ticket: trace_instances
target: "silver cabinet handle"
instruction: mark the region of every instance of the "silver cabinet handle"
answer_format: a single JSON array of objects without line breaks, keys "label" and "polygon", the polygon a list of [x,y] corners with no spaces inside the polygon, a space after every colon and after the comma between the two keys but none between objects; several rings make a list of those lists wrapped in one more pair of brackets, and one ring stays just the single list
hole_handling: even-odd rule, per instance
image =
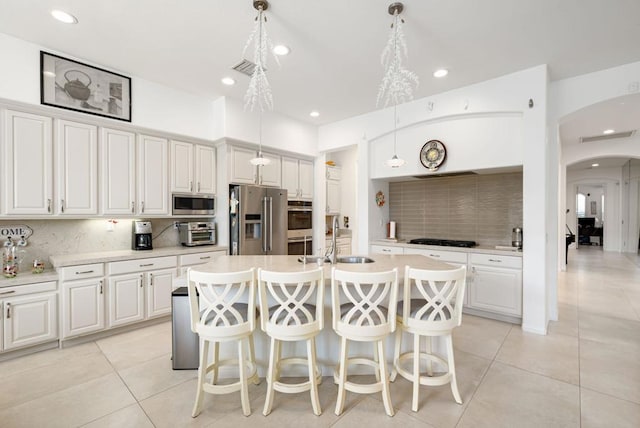
[{"label": "silver cabinet handle", "polygon": [[135,202],[133,200],[131,203],[131,213],[134,213]]},{"label": "silver cabinet handle", "polygon": [[262,248],[263,252],[267,252],[267,237],[266,230],[267,222],[266,224],[267,208],[267,197],[264,197],[262,203],[263,201],[262,220],[262,228],[261,226],[263,236],[262,243]]},{"label": "silver cabinet handle", "polygon": [[10,311],[11,307],[10,308],[10,303],[6,303],[7,309],[7,313],[6,318],[9,319],[10,319],[11,315]]},{"label": "silver cabinet handle", "polygon": [[209,259],[212,257],[210,256],[203,256],[199,258],[201,259],[199,260],[204,260]]},{"label": "silver cabinet handle", "polygon": [[493,262],[502,262],[502,260],[496,259],[488,259],[488,261]]},{"label": "silver cabinet handle", "polygon": [[94,270],[90,270],[86,271],[76,271],[75,273],[76,275],[85,274],[89,274],[94,272]]},{"label": "silver cabinet handle", "polygon": [[60,210],[61,208],[61,213],[64,213],[65,209],[64,203],[64,199],[63,200],[62,198],[60,203],[61,205]]},{"label": "silver cabinet handle", "polygon": [[141,267],[145,267],[152,266],[155,264],[153,263],[150,263],[146,264],[142,264],[138,265]]},{"label": "silver cabinet handle", "polygon": [[0,292],[0,295],[6,295],[15,293],[15,290],[9,290],[11,291]]},{"label": "silver cabinet handle", "polygon": [[51,213],[52,200],[51,199],[47,199],[47,212],[50,213]]},{"label": "silver cabinet handle", "polygon": [[102,296],[103,292],[103,281],[99,281],[100,289],[100,293]]},{"label": "silver cabinet handle", "polygon": [[259,184],[258,183],[257,173],[254,173],[253,183],[254,182],[255,184]]},{"label": "silver cabinet handle", "polygon": [[391,252],[391,250],[389,249],[382,249],[383,252]]},{"label": "silver cabinet handle", "polygon": [[273,237],[273,197],[269,197],[269,251],[272,251]]},{"label": "silver cabinet handle", "polygon": [[197,192],[200,192],[200,187],[201,189],[200,183],[199,181],[197,184]]},{"label": "silver cabinet handle", "polygon": [[189,185],[190,191],[193,191],[193,183],[191,180]]},{"label": "silver cabinet handle", "polygon": [[150,286],[153,286],[153,274],[149,274],[150,282]]},{"label": "silver cabinet handle", "polygon": [[141,273],[140,278],[140,288],[144,287],[143,286],[143,276]]},{"label": "silver cabinet handle", "polygon": [[141,213],[144,213],[144,201],[141,201]]},{"label": "silver cabinet handle", "polygon": [[440,256],[441,255],[433,254],[429,254],[430,257],[439,258]]}]

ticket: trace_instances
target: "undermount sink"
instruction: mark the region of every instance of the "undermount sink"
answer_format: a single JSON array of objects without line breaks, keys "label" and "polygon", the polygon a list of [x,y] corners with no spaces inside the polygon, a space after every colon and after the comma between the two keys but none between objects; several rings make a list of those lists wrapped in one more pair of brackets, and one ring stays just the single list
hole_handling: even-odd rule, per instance
[{"label": "undermount sink", "polygon": [[360,256],[347,256],[345,257],[338,257],[337,259],[337,263],[359,264],[364,263],[372,263],[376,261],[368,257]]},{"label": "undermount sink", "polygon": [[321,260],[321,263],[330,263],[331,261],[328,257],[318,256],[303,256],[298,258],[298,262],[303,263],[318,263],[319,260]]}]

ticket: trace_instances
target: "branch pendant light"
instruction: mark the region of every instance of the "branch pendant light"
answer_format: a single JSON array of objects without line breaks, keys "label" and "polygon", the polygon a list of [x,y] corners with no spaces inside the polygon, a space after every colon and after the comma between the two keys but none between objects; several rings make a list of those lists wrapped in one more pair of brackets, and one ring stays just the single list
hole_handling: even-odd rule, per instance
[{"label": "branch pendant light", "polygon": [[245,97],[245,110],[253,111],[254,108],[259,107],[259,147],[258,156],[250,160],[251,165],[262,166],[270,164],[270,159],[263,157],[262,148],[262,127],[263,111],[266,109],[273,110],[273,101],[271,88],[266,75],[266,66],[267,56],[271,43],[267,35],[266,28],[266,17],[265,12],[269,6],[267,0],[255,0],[253,3],[254,8],[258,11],[257,17],[256,15],[254,28],[245,45],[243,52],[243,56],[252,41],[254,45],[253,60],[255,67],[250,79],[249,85]]},{"label": "branch pendant light", "polygon": [[389,5],[388,13],[393,16],[393,20],[387,43],[381,55],[381,59],[384,69],[384,75],[379,88],[376,105],[386,107],[392,102],[394,107],[394,121],[393,128],[394,148],[393,157],[385,162],[387,166],[395,168],[405,165],[405,161],[397,157],[397,104],[413,99],[413,90],[419,81],[417,75],[402,65],[402,59],[407,57],[407,47],[403,30],[404,21],[400,16],[404,8],[403,4],[398,1]]}]

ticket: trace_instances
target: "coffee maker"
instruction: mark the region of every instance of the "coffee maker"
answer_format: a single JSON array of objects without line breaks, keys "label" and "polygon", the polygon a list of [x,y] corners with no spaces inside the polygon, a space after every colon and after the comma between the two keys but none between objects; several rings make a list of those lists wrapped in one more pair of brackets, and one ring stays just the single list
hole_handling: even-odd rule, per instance
[{"label": "coffee maker", "polygon": [[132,250],[152,250],[152,227],[150,221],[134,221],[132,224]]}]

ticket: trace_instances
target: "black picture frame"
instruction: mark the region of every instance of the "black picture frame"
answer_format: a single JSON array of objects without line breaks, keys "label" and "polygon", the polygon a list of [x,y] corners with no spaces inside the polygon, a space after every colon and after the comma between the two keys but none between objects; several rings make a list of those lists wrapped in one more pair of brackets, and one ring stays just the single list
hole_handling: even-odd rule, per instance
[{"label": "black picture frame", "polygon": [[120,74],[46,52],[40,50],[40,84],[41,104],[124,121],[131,122],[131,78]]}]

